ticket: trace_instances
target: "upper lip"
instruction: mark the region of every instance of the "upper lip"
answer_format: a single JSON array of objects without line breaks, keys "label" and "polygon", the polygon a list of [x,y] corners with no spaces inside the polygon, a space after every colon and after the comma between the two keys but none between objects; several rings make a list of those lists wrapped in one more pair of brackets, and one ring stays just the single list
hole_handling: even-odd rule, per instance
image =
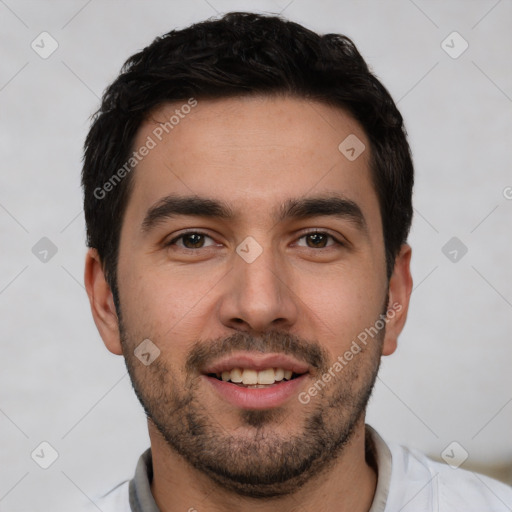
[{"label": "upper lip", "polygon": [[307,363],[298,360],[288,355],[275,353],[269,354],[263,354],[244,352],[239,353],[224,357],[205,367],[201,372],[205,374],[220,373],[224,371],[229,371],[235,368],[252,369],[258,371],[264,370],[270,368],[281,368],[285,370],[290,370],[294,373],[301,374],[308,372],[310,367]]}]

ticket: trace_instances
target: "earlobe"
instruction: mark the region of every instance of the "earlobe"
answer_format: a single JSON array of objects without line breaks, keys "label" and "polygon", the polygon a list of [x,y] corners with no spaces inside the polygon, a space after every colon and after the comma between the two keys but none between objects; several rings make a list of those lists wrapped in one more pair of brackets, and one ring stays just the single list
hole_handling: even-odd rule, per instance
[{"label": "earlobe", "polygon": [[118,355],[122,355],[122,347],[121,345],[117,313],[115,307],[111,290],[105,278],[102,264],[96,249],[89,249],[86,256],[84,276],[85,287],[89,298],[92,313],[94,321],[106,347],[111,352]]},{"label": "earlobe", "polygon": [[386,331],[383,346],[382,355],[390,355],[396,350],[398,337],[405,325],[413,283],[410,271],[410,263],[412,252],[412,248],[407,244],[403,244],[401,249],[395,260],[394,270],[389,282],[389,300],[387,312],[387,318]]}]

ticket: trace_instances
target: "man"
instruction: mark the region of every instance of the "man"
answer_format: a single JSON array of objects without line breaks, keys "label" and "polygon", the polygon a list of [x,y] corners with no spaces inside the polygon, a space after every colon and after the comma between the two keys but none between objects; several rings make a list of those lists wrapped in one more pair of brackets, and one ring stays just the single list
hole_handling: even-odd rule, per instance
[{"label": "man", "polygon": [[387,444],[365,422],[365,411],[378,371],[381,356],[393,353],[406,319],[412,284],[410,269],[411,248],[406,243],[412,216],[413,167],[401,117],[385,87],[373,76],[352,42],[342,35],[320,36],[292,22],[251,14],[231,13],[216,21],[208,21],[165,35],[127,61],[121,74],[107,90],[86,141],[83,176],[88,242],[85,281],[94,319],[108,350],[124,357],[136,393],[147,414],[151,448],[141,456],[133,479],[110,492],[98,506],[105,511],[341,511],[504,511],[512,508],[512,490],[490,479],[430,461],[419,453]]}]

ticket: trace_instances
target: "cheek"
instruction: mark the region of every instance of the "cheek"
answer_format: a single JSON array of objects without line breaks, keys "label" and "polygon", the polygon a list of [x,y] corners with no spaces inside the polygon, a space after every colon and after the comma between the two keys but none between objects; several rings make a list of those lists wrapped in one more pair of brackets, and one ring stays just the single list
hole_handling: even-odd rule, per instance
[{"label": "cheek", "polygon": [[294,288],[303,305],[306,322],[311,322],[316,326],[317,334],[321,337],[325,336],[325,341],[330,340],[328,349],[336,355],[343,351],[364,329],[372,326],[381,314],[385,297],[385,291],[377,283],[373,274],[348,270],[327,276],[316,275],[307,278],[303,275],[297,275]]},{"label": "cheek", "polygon": [[147,337],[160,348],[162,360],[168,365],[175,365],[175,369],[180,369],[193,344],[201,334],[203,317],[212,320],[209,315],[211,302],[207,295],[213,286],[210,279],[189,275],[184,276],[180,271],[160,270],[153,268],[138,268],[133,263],[128,272],[118,274],[124,278],[120,280],[119,291],[124,325],[129,343],[135,346]]}]

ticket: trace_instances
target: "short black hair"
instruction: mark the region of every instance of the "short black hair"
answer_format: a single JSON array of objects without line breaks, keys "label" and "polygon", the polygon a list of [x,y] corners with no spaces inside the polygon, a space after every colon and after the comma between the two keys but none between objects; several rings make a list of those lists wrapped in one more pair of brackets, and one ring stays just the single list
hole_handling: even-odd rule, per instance
[{"label": "short black hair", "polygon": [[[104,92],[100,109],[95,114],[85,142],[82,180],[88,246],[97,249],[106,277],[118,306],[116,274],[121,226],[132,186],[132,172],[120,173],[130,159],[135,137],[143,121],[159,106],[165,103],[195,99],[225,98],[248,95],[287,95],[319,102],[344,109],[362,125],[370,143],[370,163],[372,179],[379,201],[385,246],[387,278],[391,276],[395,259],[402,244],[406,242],[412,219],[413,164],[402,117],[388,91],[370,70],[354,44],[348,37],[338,34],[320,35],[296,23],[278,17],[251,13],[231,12],[218,19],[210,19],[158,37],[148,46],[128,59],[115,80]],[[110,181],[107,194],[102,186]],[[123,177],[112,185],[112,177]]]}]

